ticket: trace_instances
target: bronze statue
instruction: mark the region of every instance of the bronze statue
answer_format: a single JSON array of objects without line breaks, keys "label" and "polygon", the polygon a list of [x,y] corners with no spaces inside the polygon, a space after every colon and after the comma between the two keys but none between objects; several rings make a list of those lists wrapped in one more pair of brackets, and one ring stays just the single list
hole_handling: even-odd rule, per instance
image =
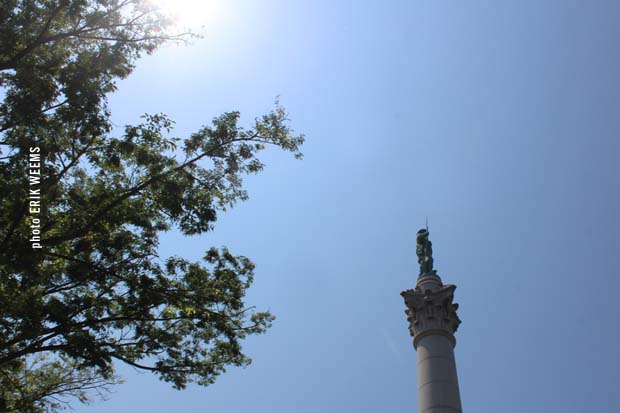
[{"label": "bronze statue", "polygon": [[431,275],[435,273],[433,269],[432,247],[432,243],[429,239],[429,232],[427,228],[418,230],[416,237],[416,252],[418,259],[418,263],[420,266],[420,272],[419,276],[427,275]]}]

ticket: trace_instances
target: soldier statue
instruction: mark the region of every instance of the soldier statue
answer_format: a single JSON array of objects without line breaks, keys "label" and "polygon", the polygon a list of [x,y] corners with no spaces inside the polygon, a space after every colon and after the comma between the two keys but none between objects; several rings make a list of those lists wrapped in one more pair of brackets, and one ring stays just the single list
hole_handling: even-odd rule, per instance
[{"label": "soldier statue", "polygon": [[432,244],[429,238],[429,232],[427,228],[418,230],[416,237],[416,252],[418,259],[418,263],[420,266],[420,272],[419,276],[432,275],[436,272],[433,269]]}]

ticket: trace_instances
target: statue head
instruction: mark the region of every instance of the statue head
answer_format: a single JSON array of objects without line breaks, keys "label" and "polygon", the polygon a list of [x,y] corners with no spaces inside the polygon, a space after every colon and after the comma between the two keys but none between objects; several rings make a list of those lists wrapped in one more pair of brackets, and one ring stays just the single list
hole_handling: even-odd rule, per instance
[{"label": "statue head", "polygon": [[416,240],[417,244],[423,244],[428,240],[429,234],[428,230],[425,228],[418,230],[416,236]]}]

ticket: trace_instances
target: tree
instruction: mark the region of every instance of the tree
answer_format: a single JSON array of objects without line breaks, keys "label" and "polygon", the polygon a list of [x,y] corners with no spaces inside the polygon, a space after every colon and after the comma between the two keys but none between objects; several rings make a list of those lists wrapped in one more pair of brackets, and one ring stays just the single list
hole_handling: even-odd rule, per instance
[{"label": "tree", "polygon": [[[248,198],[242,186],[242,175],[258,172],[264,167],[256,155],[267,146],[277,146],[298,156],[303,137],[290,131],[286,112],[277,102],[274,111],[258,118],[246,129],[239,126],[239,112],[227,112],[184,140],[169,136],[174,123],[163,114],[145,115],[141,123],[127,126],[118,137],[112,131],[106,95],[115,90],[115,82],[131,73],[136,59],[168,41],[184,41],[192,34],[170,35],[166,19],[143,0],[8,1],[0,5],[0,86],[4,94],[0,110],[0,411],[56,411],[72,396],[85,402],[91,389],[102,390],[116,381],[113,363],[120,362],[151,372],[180,390],[190,382],[208,386],[228,365],[245,366],[251,361],[242,351],[241,342],[246,336],[265,332],[274,316],[245,305],[244,296],[253,279],[254,263],[223,248],[207,250],[201,263],[178,257],[159,257],[158,237],[163,231],[176,230],[187,236],[211,231],[219,213]],[[42,173],[39,180],[29,181],[29,154],[40,153]],[[33,234],[41,237],[41,248],[33,248]]]}]

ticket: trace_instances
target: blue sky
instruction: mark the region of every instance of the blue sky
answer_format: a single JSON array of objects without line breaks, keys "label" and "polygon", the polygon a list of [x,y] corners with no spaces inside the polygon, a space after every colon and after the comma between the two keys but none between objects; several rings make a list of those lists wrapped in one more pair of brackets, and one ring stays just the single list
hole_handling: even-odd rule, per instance
[{"label": "blue sky", "polygon": [[399,292],[414,286],[417,270],[414,233],[429,218],[436,268],[446,283],[455,283],[461,323],[455,351],[464,412],[620,412],[617,389],[620,378],[619,318],[620,212],[620,81],[620,3],[616,1],[475,1],[304,1],[220,1],[205,38],[188,47],[169,47],[139,61],[136,70],[110,99],[115,124],[136,123],[140,114],[166,112],[178,123],[174,133],[184,137],[226,110],[240,110],[246,122],[270,109],[277,94],[290,113],[293,129],[307,135],[303,162],[274,150],[265,152],[266,171],[245,181],[251,199],[221,217],[215,231],[202,237],[182,238],[170,233],[162,238],[162,254],[198,259],[208,247],[226,245],[233,253],[247,255],[257,264],[255,281],[247,301],[278,316],[268,334],[250,338],[243,347],[255,362],[245,369],[232,368],[208,388],[193,386],[180,393],[152,376],[121,367],[126,383],[115,388],[109,401],[76,407],[79,412],[340,412],[396,412],[417,410],[416,360]]}]

